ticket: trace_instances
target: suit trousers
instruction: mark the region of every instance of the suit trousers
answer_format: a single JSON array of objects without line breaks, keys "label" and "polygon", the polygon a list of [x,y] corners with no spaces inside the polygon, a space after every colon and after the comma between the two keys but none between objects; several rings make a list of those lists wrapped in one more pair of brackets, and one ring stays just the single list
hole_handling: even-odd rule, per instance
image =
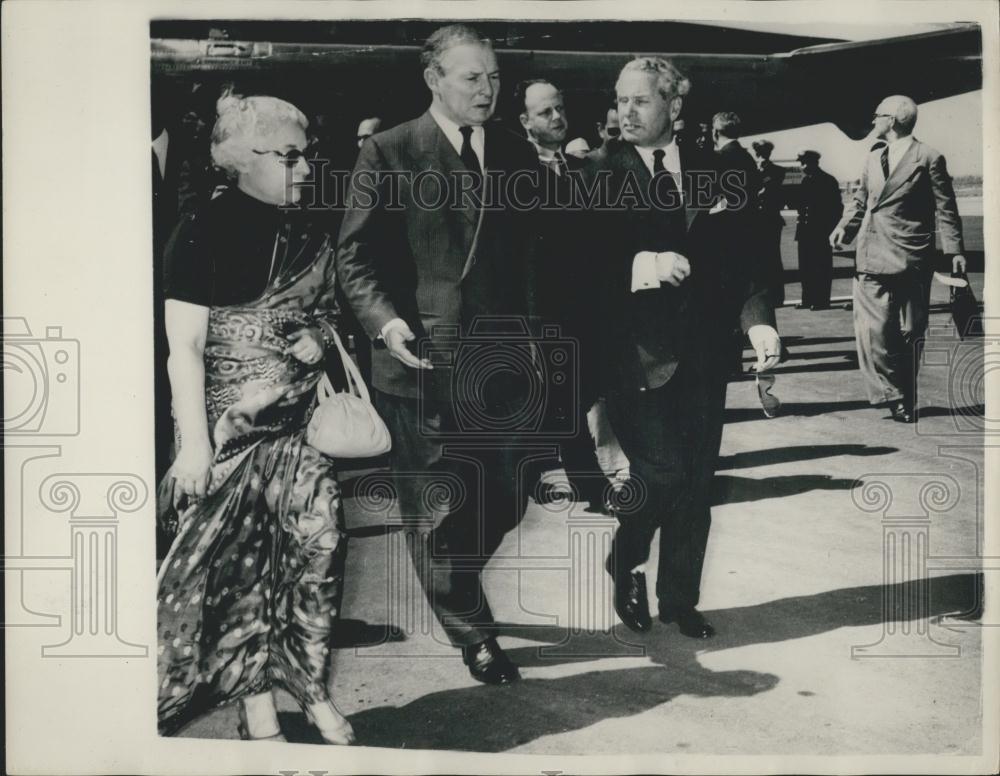
[{"label": "suit trousers", "polygon": [[[527,466],[528,483],[533,487],[545,472],[562,465],[576,500],[602,504],[609,481],[598,460],[596,442],[590,432],[588,414],[595,401],[586,406],[586,401],[581,401],[577,407],[569,409],[574,412],[575,433],[571,436],[552,437],[546,440],[553,451],[558,449],[558,460],[554,455],[533,459]],[[567,419],[550,419],[552,424],[566,425]]]},{"label": "suit trousers", "polygon": [[630,492],[636,498],[636,507],[622,509],[612,549],[613,563],[619,568],[634,568],[648,559],[654,531],[661,530],[656,592],[661,606],[694,607],[699,601],[701,576],[711,519],[712,486],[722,435],[726,389],[725,362],[718,359],[721,349],[703,348],[681,362],[671,379],[661,387],[640,392],[608,391],[606,403],[609,417],[630,465]]},{"label": "suit trousers", "polygon": [[375,402],[392,435],[393,447],[390,458],[402,526],[414,568],[430,606],[453,646],[469,646],[496,635],[493,616],[481,584],[481,572],[508,532],[520,523],[525,511],[529,489],[520,463],[531,455],[513,439],[479,438],[473,433],[455,433],[458,412],[447,402],[401,397],[378,391]]},{"label": "suit trousers", "polygon": [[917,404],[917,376],[924,334],[927,326],[932,270],[915,268],[896,275],[856,274],[853,291],[853,314],[859,363],[869,400],[874,405],[901,400]]},{"label": "suit trousers", "polygon": [[830,303],[832,280],[832,249],[829,244],[827,235],[809,230],[804,230],[798,239],[798,251],[799,271],[802,288],[802,305],[825,307]]},{"label": "suit trousers", "polygon": [[760,229],[764,268],[768,292],[768,297],[773,307],[777,308],[783,306],[785,297],[784,282],[784,271],[781,250],[781,235],[783,228],[783,223],[779,214],[776,221],[763,224]]}]

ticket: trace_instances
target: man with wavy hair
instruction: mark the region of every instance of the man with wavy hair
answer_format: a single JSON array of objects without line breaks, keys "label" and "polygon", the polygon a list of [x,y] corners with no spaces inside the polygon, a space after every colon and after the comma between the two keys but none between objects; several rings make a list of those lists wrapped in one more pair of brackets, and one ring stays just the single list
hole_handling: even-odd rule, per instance
[{"label": "man with wavy hair", "polygon": [[[747,332],[757,354],[756,370],[765,371],[778,364],[781,348],[759,263],[746,255],[750,238],[749,195],[739,171],[723,168],[718,157],[691,144],[678,145],[673,130],[690,83],[668,60],[650,57],[633,59],[622,69],[615,89],[623,139],[609,141],[604,158],[592,160],[584,176],[607,178],[609,201],[585,214],[579,226],[586,236],[579,249],[588,259],[601,303],[599,313],[604,389],[609,417],[630,464],[632,507],[620,506],[618,529],[606,567],[615,582],[615,608],[624,624],[637,632],[651,628],[644,571],[654,531],[661,531],[656,589],[660,621],[677,623],[682,634],[696,638],[711,638],[715,629],[696,609],[710,521],[711,487],[721,441],[731,337],[735,325]],[[646,202],[630,193],[647,190]]]}]

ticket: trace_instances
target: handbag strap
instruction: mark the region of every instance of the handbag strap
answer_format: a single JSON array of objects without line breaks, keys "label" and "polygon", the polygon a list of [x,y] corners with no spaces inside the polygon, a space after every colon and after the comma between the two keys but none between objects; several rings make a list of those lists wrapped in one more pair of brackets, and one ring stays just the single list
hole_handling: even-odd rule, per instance
[{"label": "handbag strap", "polygon": [[[334,343],[340,355],[347,380],[347,392],[358,396],[366,402],[370,402],[370,394],[357,366],[346,351],[337,332],[331,326],[330,331]],[[328,376],[325,371],[317,387],[318,395],[321,401],[325,400],[336,393]]]}]

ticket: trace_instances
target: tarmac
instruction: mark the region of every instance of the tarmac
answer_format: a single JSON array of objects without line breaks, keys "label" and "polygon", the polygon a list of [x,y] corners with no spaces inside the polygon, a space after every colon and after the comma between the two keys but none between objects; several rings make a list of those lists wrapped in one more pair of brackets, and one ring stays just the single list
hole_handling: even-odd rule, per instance
[{"label": "tarmac", "polygon": [[[346,516],[351,536],[342,621],[333,662],[332,696],[355,728],[359,745],[392,748],[547,754],[980,754],[982,741],[981,569],[984,468],[983,347],[995,354],[996,340],[958,340],[950,320],[947,288],[935,283],[928,340],[920,380],[918,424],[893,423],[885,409],[869,406],[857,368],[851,311],[841,301],[823,312],[780,308],[777,323],[792,357],[777,369],[774,390],[783,403],[776,418],[764,417],[752,378],[729,384],[726,426],[699,607],[718,629],[715,639],[694,641],[657,622],[649,634],[634,634],[619,623],[611,607],[611,585],[601,566],[615,522],[572,503],[534,504],[486,569],[485,587],[500,627],[500,643],[520,667],[523,680],[507,687],[487,687],[474,682],[427,609],[379,482],[386,479],[383,471],[345,474]],[[202,738],[236,738],[236,710],[229,706],[205,715],[182,734]],[[280,692],[281,723],[290,741],[321,743],[290,697]],[[981,218],[977,238],[968,231],[973,290],[983,297]],[[837,256],[833,297],[850,297],[852,257]],[[800,298],[790,228],[784,238],[788,301]]]}]

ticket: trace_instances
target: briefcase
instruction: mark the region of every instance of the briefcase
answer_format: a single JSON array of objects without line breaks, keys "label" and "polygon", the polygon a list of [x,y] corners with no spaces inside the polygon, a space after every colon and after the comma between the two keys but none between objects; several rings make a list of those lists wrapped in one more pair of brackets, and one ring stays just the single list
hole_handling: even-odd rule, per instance
[{"label": "briefcase", "polygon": [[951,277],[964,281],[966,285],[950,287],[950,309],[956,328],[958,336],[962,339],[983,336],[982,312],[964,272],[953,272]]}]

